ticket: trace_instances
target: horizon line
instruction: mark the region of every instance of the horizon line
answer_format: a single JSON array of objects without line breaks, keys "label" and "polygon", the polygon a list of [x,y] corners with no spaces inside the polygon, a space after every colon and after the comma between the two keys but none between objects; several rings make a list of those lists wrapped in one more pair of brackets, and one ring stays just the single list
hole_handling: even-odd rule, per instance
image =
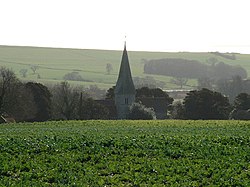
[{"label": "horizon line", "polygon": [[[69,49],[86,50],[94,50],[111,51],[123,51],[123,48],[119,49],[113,49],[95,48],[88,48],[70,47],[48,46],[44,46],[26,45],[12,45],[6,44],[8,45],[2,44],[0,44],[0,46],[5,47],[19,47],[42,48],[59,49]],[[234,52],[224,52],[216,50],[212,51],[197,51],[179,50],[171,50],[167,51],[159,50],[129,50],[127,51],[134,52],[145,52],[162,53],[212,53],[217,52],[221,53],[238,54],[250,54],[250,53]]]}]

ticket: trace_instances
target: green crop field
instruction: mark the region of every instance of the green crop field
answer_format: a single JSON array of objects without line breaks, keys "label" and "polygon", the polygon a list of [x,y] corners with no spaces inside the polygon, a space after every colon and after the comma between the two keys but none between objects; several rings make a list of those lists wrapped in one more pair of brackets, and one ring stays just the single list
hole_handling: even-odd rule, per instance
[{"label": "green crop field", "polygon": [[180,121],[176,120],[154,121],[121,121],[75,121],[13,124],[0,124],[0,186],[250,186],[250,121]]},{"label": "green crop field", "polygon": [[[122,51],[94,50],[80,49],[45,48],[31,47],[0,46],[0,66],[5,66],[14,70],[18,77],[26,81],[30,81],[31,80],[46,83],[57,83],[63,80],[64,75],[71,72],[76,71],[82,76],[85,82],[73,81],[70,83],[77,85],[98,85],[99,87],[107,89],[115,85],[119,69],[122,53]],[[250,54],[235,54],[237,60],[230,60],[211,53],[198,53],[178,52],[174,53],[164,52],[141,52],[129,51],[128,47],[130,61],[133,77],[142,77],[149,76],[143,73],[143,66],[142,59],[151,60],[149,59],[172,58],[182,58],[199,61],[205,63],[207,59],[214,57],[221,61],[231,65],[240,65],[246,69],[249,75],[250,73]],[[172,89],[179,88],[175,85],[169,83],[170,77],[150,75],[148,75],[154,78],[159,81],[163,81],[167,84],[164,89]],[[113,70],[109,76],[106,72],[106,64],[108,63],[112,64]],[[37,64],[38,68],[37,72],[40,76],[38,80],[37,74],[33,74],[30,67]],[[22,69],[27,69],[28,73],[26,78],[22,78],[19,72]],[[190,79],[189,84],[191,85],[195,85],[196,81]]]}]

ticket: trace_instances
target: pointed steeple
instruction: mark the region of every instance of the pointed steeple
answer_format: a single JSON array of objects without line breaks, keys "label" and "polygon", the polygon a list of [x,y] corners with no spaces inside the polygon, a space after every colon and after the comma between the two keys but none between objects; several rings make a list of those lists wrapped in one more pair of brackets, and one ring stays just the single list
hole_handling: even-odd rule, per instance
[{"label": "pointed steeple", "polygon": [[124,47],[120,68],[119,74],[115,89],[115,94],[120,95],[124,95],[124,94],[128,95],[131,94],[135,94],[135,89],[134,84],[132,78],[129,62],[128,56],[126,48],[126,42],[125,40]]}]

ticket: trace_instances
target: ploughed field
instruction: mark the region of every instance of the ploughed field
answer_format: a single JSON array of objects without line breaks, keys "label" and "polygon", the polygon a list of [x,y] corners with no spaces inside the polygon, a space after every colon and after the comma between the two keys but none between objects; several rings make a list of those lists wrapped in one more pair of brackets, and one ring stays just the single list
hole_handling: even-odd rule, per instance
[{"label": "ploughed field", "polygon": [[176,120],[154,121],[75,121],[15,124],[0,124],[0,186],[154,186],[207,186],[211,185],[220,186],[250,186],[250,122],[246,121],[180,121]]}]

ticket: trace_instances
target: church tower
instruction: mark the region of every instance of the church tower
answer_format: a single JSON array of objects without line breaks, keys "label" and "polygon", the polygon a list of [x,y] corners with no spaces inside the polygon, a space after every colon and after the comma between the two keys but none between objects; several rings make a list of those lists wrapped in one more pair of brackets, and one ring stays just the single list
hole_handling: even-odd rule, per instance
[{"label": "church tower", "polygon": [[127,115],[129,110],[129,107],[134,103],[135,99],[135,93],[136,93],[134,85],[132,78],[131,73],[128,56],[126,48],[126,42],[125,42],[120,68],[119,74],[115,89],[114,91],[115,95],[115,103],[117,111],[117,115],[118,119],[127,119]]}]

